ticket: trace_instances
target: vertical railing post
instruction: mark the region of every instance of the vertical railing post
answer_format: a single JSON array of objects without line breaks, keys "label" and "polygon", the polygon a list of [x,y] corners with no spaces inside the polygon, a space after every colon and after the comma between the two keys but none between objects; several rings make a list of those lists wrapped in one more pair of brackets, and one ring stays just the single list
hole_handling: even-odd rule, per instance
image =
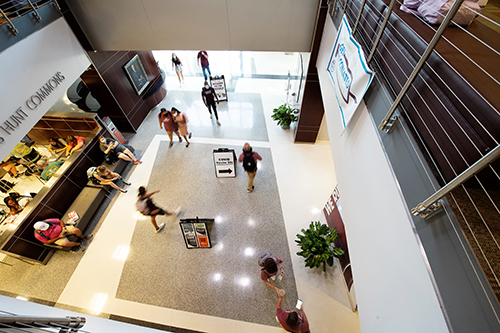
[{"label": "vertical railing post", "polygon": [[60,13],[62,17],[63,16],[64,16],[60,7],[57,1],[55,0],[50,1],[52,2],[52,3]]},{"label": "vertical railing post", "polygon": [[373,46],[370,54],[367,60],[368,64],[372,59],[374,55],[376,49],[381,39],[383,33],[390,17],[394,6],[396,2],[396,0],[391,0],[391,1],[387,10],[387,12],[383,22],[379,30],[379,32]]},{"label": "vertical railing post", "polygon": [[344,16],[348,1],[349,0],[345,0],[345,3],[344,4],[342,13],[341,18],[341,20],[343,16]]},{"label": "vertical railing post", "polygon": [[40,22],[42,19],[35,7],[30,0],[27,0],[31,7],[34,12],[34,15],[38,22]]},{"label": "vertical railing post", "polygon": [[363,10],[366,2],[366,0],[363,0],[361,4],[357,19],[355,24],[352,30],[351,36],[352,35],[353,37],[355,33],[359,23],[362,13]]},{"label": "vertical railing post", "polygon": [[14,35],[17,35],[18,33],[18,31],[9,18],[0,7],[0,12],[4,18],[5,18],[8,23],[8,25]]},{"label": "vertical railing post", "polygon": [[429,56],[434,49],[445,30],[451,21],[462,4],[463,0],[456,0],[431,40],[422,56],[412,72],[408,78],[405,84],[392,105],[379,127],[379,130],[383,130],[389,132],[393,125],[395,119],[393,115],[399,104],[426,61]]}]

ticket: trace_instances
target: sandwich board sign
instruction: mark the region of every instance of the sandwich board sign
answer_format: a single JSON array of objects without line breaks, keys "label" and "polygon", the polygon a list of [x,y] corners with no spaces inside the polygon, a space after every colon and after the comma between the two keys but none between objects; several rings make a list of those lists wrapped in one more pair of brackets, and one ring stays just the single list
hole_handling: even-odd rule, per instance
[{"label": "sandwich board sign", "polygon": [[236,177],[236,158],[235,153],[233,149],[223,148],[218,148],[220,149],[213,150],[213,154],[215,171],[217,178],[232,178]]},{"label": "sandwich board sign", "polygon": [[210,80],[211,86],[214,90],[220,102],[221,101],[228,101],[226,85],[224,75],[219,76],[211,77],[210,76]]},{"label": "sandwich board sign", "polygon": [[194,219],[180,219],[180,225],[187,249],[202,248],[211,248],[212,246],[209,233],[209,228],[208,224],[214,222],[214,219],[201,219],[197,217]]}]

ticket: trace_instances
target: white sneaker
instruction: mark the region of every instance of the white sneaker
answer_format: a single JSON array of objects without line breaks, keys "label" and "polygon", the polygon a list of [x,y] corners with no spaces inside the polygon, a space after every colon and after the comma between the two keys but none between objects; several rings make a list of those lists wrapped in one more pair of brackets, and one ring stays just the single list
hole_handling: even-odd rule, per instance
[{"label": "white sneaker", "polygon": [[219,121],[217,119],[217,124],[220,126],[221,125]]},{"label": "white sneaker", "polygon": [[156,229],[155,233],[158,233],[162,231],[165,226],[165,223],[163,223],[157,228],[159,229]]},{"label": "white sneaker", "polygon": [[180,206],[175,210],[173,216],[174,214],[174,217],[178,216],[181,211],[181,207]]},{"label": "white sneaker", "polygon": [[211,113],[210,115],[210,119],[212,119],[213,118]]}]

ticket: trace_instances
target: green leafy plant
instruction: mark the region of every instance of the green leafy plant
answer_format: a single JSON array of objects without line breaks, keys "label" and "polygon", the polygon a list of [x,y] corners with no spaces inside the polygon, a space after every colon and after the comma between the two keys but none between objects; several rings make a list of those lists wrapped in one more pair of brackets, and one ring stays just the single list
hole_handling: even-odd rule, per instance
[{"label": "green leafy plant", "polygon": [[299,110],[297,109],[293,109],[289,106],[285,104],[284,104],[273,110],[272,119],[278,121],[278,125],[282,127],[283,128],[289,128],[292,122],[294,122],[298,120],[298,116]]},{"label": "green leafy plant", "polygon": [[326,272],[326,264],[333,266],[334,257],[338,257],[344,254],[344,250],[334,246],[334,242],[339,236],[335,229],[330,229],[326,224],[322,224],[318,221],[312,221],[310,224],[308,229],[301,229],[302,234],[297,234],[298,240],[294,240],[302,250],[296,254],[305,258],[305,267],[315,268],[319,268],[322,263],[323,265],[323,271]]}]

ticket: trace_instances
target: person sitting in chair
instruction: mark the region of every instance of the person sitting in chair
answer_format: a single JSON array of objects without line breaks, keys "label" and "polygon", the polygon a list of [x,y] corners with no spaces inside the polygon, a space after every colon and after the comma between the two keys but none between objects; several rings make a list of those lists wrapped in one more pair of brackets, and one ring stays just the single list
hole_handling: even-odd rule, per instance
[{"label": "person sitting in chair", "polygon": [[65,150],[67,145],[65,141],[62,139],[61,138],[57,139],[53,137],[50,137],[49,140],[49,151],[56,153],[56,154]]},{"label": "person sitting in chair", "polygon": [[10,176],[14,178],[18,178],[18,177],[23,174],[18,172],[16,166],[18,163],[19,159],[12,156],[9,156],[9,158],[1,162],[0,163],[0,167],[2,167]]},{"label": "person sitting in chair", "polygon": [[117,186],[113,181],[121,180],[124,185],[131,185],[131,183],[123,180],[120,174],[110,171],[106,166],[102,165],[98,167],[92,167],[87,170],[89,180],[91,180],[94,184],[99,185],[108,185],[118,190],[123,193],[127,193],[127,191]]},{"label": "person sitting in chair", "polygon": [[30,196],[20,195],[19,193],[15,192],[11,192],[8,196],[4,198],[4,203],[8,206],[10,210],[10,214],[13,215],[19,214],[29,202],[36,194],[37,193],[33,193],[32,192]]},{"label": "person sitting in chair", "polygon": [[56,218],[52,219],[48,219],[34,223],[35,236],[39,241],[45,244],[55,244],[67,247],[72,247],[79,246],[84,252],[85,246],[82,241],[90,239],[92,235],[83,236],[82,231],[76,227],[70,226],[66,226],[62,220]]},{"label": "person sitting in chair", "polygon": [[85,143],[85,139],[84,137],[76,136],[70,136],[72,135],[66,137],[67,144],[65,150],[66,148],[66,156],[68,157],[75,152],[81,151],[83,148]]},{"label": "person sitting in chair", "polygon": [[112,151],[116,157],[124,160],[128,162],[134,162],[134,164],[138,164],[142,163],[140,160],[136,159],[132,152],[123,145],[116,141],[112,139],[107,139],[99,135],[100,149],[105,153],[103,154],[107,155]]}]

